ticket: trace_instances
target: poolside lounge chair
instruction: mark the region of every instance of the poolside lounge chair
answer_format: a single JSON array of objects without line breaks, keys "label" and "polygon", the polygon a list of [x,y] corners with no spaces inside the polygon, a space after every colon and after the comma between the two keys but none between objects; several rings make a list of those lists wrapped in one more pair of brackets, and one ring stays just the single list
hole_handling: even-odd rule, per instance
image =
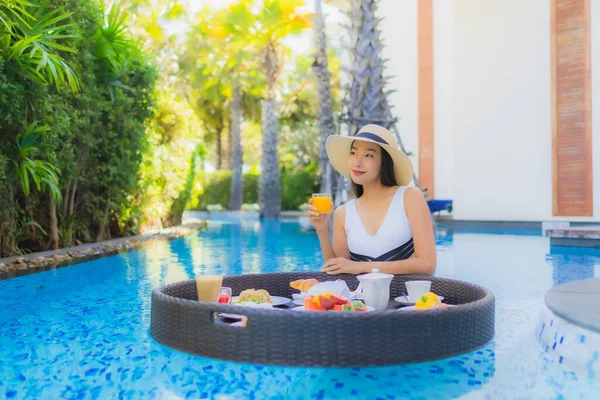
[{"label": "poolside lounge chair", "polygon": [[439,212],[444,210],[450,213],[452,212],[453,205],[453,201],[448,199],[433,199],[431,200],[427,200],[428,205],[431,213]]}]

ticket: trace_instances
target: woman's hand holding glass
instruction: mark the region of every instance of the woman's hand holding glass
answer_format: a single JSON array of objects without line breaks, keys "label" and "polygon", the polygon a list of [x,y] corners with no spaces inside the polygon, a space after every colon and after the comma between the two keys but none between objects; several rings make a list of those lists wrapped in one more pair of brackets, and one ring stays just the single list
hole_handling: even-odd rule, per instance
[{"label": "woman's hand holding glass", "polygon": [[328,228],[329,215],[333,209],[333,203],[329,194],[313,194],[312,198],[309,201],[309,206],[307,212],[307,214],[309,221],[313,226],[317,232],[326,232]]}]

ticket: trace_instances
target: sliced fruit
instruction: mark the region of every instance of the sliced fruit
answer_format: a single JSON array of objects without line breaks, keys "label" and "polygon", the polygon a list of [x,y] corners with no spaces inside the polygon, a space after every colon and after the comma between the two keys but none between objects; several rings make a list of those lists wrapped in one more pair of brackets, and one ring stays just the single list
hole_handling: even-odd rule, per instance
[{"label": "sliced fruit", "polygon": [[342,296],[338,294],[333,294],[332,293],[331,298],[336,302],[334,303],[340,305],[349,303],[349,300],[343,296]]},{"label": "sliced fruit", "polygon": [[319,300],[320,306],[326,309],[331,309],[337,303],[331,297],[329,298],[325,297],[322,295],[319,296]]},{"label": "sliced fruit", "polygon": [[432,292],[429,292],[424,295],[425,297],[426,295],[429,300],[430,301],[435,304],[439,304],[440,302],[438,295]]},{"label": "sliced fruit", "polygon": [[354,311],[354,306],[353,308],[352,304],[345,304],[343,305],[342,306],[342,311]]},{"label": "sliced fruit", "polygon": [[305,297],[304,302],[305,311],[325,311],[325,308],[324,308],[318,304],[311,298],[306,298]]},{"label": "sliced fruit", "polygon": [[416,301],[415,305],[415,309],[420,310],[425,310],[432,309],[434,304],[430,301],[427,295],[423,295]]}]

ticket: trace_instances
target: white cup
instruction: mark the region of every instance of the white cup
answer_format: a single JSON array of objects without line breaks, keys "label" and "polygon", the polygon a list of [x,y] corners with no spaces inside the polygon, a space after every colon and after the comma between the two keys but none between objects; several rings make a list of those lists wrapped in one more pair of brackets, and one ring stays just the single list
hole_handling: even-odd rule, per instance
[{"label": "white cup", "polygon": [[431,282],[423,280],[418,280],[414,281],[410,281],[404,282],[407,290],[408,297],[411,302],[415,302],[422,296],[431,290]]}]

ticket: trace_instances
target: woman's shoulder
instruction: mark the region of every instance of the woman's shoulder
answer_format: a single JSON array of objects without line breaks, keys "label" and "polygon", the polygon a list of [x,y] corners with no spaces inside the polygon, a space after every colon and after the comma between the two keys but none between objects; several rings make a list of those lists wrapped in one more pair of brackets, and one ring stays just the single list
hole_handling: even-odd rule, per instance
[{"label": "woman's shoulder", "polygon": [[334,217],[341,217],[345,216],[346,212],[346,208],[349,201],[346,203],[341,205],[335,209],[334,213]]},{"label": "woman's shoulder", "polygon": [[420,188],[413,186],[409,186],[405,188],[404,197],[404,205],[407,212],[409,212],[413,209],[426,205],[425,197],[423,192]]},{"label": "woman's shoulder", "polygon": [[402,186],[400,187],[404,189],[405,196],[406,198],[423,199],[424,199],[424,195],[423,191],[419,188],[415,186]]}]

